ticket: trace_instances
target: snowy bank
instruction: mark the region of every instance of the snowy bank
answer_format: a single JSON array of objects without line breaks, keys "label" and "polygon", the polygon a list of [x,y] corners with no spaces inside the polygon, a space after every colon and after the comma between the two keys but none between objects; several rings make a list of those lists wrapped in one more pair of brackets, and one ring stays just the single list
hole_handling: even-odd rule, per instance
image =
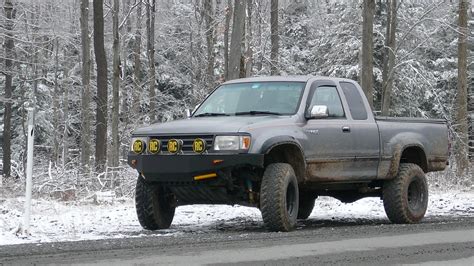
[{"label": "snowy bank", "polygon": [[[94,239],[133,237],[152,235],[180,235],[188,233],[221,230],[245,231],[250,228],[262,228],[263,224],[259,209],[239,206],[205,205],[183,206],[177,208],[175,217],[170,229],[153,232],[143,230],[137,221],[133,199],[117,200],[111,204],[104,204],[98,205],[91,203],[63,202],[40,200],[33,200],[30,237],[17,235],[18,226],[22,222],[24,198],[0,199],[0,245],[65,241],[89,240]],[[383,207],[382,201],[377,198],[366,198],[350,204],[344,204],[337,200],[329,197],[321,197],[316,200],[315,207],[309,219],[314,220],[330,220],[344,222],[361,221],[388,222]],[[474,217],[474,192],[464,192],[454,192],[431,193],[429,205],[426,217],[444,216],[449,217]]]}]

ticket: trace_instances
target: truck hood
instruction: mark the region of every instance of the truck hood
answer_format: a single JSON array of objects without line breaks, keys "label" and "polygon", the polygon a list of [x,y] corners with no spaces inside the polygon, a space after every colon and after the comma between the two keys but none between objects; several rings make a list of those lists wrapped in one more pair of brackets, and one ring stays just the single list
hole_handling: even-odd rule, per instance
[{"label": "truck hood", "polygon": [[187,119],[177,120],[163,123],[155,124],[135,130],[134,135],[144,135],[146,136],[158,134],[203,134],[226,133],[248,132],[252,127],[268,126],[285,123],[290,121],[292,117],[284,116],[275,116],[233,116],[211,117],[203,117]]}]

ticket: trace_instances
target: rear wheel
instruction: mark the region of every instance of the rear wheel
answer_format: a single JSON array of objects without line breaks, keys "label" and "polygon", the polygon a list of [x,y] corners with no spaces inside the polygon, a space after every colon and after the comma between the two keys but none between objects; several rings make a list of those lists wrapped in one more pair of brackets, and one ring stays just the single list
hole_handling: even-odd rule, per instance
[{"label": "rear wheel", "polygon": [[313,196],[304,195],[300,195],[299,202],[299,206],[297,218],[298,219],[304,220],[308,218],[312,212],[313,209],[315,204],[315,197]]},{"label": "rear wheel", "polygon": [[293,169],[290,164],[282,163],[275,163],[267,166],[264,173],[261,186],[260,201],[260,207],[264,223],[267,228],[272,231],[290,231],[295,229],[298,212],[299,199],[297,179]]},{"label": "rear wheel", "polygon": [[135,200],[137,216],[140,224],[144,229],[153,230],[169,228],[174,217],[175,209],[175,201],[174,199],[167,189],[161,186],[147,183],[145,181],[140,175],[137,180]]},{"label": "rear wheel", "polygon": [[422,169],[418,165],[410,163],[401,163],[398,174],[394,179],[385,181],[383,188],[383,198],[384,208],[389,220],[395,223],[417,223],[423,218],[426,212],[428,203],[428,187],[425,175]]}]

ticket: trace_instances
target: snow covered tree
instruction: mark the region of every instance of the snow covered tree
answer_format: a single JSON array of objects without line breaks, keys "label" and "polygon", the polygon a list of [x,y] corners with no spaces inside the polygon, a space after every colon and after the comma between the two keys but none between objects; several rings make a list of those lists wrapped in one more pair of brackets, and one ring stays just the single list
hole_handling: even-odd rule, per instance
[{"label": "snow covered tree", "polygon": [[229,80],[236,79],[240,77],[241,67],[242,49],[242,45],[244,36],[246,5],[246,1],[242,0],[235,0],[234,5],[233,21],[231,41],[229,55],[229,73],[228,78]]},{"label": "snow covered tree", "polygon": [[4,5],[5,21],[4,19],[5,37],[4,41],[5,57],[5,68],[4,72],[5,78],[4,106],[3,129],[3,145],[2,149],[3,153],[3,175],[8,178],[11,176],[11,139],[12,135],[11,130],[12,104],[12,92],[13,88],[12,81],[14,72],[13,71],[13,60],[14,56],[13,54],[14,44],[13,33],[15,13],[13,2],[12,0],[5,0]]},{"label": "snow covered tree", "polygon": [[361,60],[361,71],[360,80],[362,89],[363,89],[371,107],[373,107],[373,41],[373,22],[375,10],[375,0],[363,0],[363,4],[362,15],[363,19],[362,26],[362,37]]},{"label": "snow covered tree", "polygon": [[103,1],[104,0],[93,0],[94,28],[94,51],[97,68],[97,101],[96,118],[96,132],[95,153],[96,169],[99,171],[104,171],[107,157],[107,129],[108,111],[107,107],[108,97],[107,60],[105,52],[104,35]]},{"label": "snow covered tree", "polygon": [[468,154],[468,116],[467,107],[468,101],[467,97],[468,93],[467,88],[468,81],[467,68],[468,52],[467,48],[468,32],[468,0],[459,0],[459,8],[458,29],[459,33],[458,42],[458,73],[456,105],[456,132],[458,135],[456,142],[456,158],[458,174],[460,176],[466,173],[469,167]]}]

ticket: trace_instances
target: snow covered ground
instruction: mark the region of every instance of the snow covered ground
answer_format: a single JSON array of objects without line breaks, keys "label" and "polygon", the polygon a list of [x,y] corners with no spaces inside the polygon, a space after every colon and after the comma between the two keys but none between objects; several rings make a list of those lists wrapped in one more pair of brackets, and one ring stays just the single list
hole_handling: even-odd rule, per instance
[{"label": "snow covered ground", "polygon": [[[244,233],[247,229],[259,230],[263,225],[259,209],[237,206],[199,205],[178,207],[171,229],[152,232],[146,231],[141,228],[136,218],[134,203],[132,199],[116,200],[111,204],[74,203],[39,200],[33,200],[30,235],[26,237],[15,234],[23,218],[23,210],[24,198],[0,199],[0,245],[62,241],[71,241],[110,238],[132,237],[152,235],[165,235],[169,236],[222,230],[240,231]],[[388,222],[384,211],[382,202],[377,198],[366,198],[351,204],[344,204],[334,199],[327,197],[319,197],[309,220],[329,220],[348,223],[362,221],[366,223],[383,223]],[[453,192],[431,193],[428,211],[426,217],[444,216],[449,217],[474,217],[474,192],[451,191]]]}]

